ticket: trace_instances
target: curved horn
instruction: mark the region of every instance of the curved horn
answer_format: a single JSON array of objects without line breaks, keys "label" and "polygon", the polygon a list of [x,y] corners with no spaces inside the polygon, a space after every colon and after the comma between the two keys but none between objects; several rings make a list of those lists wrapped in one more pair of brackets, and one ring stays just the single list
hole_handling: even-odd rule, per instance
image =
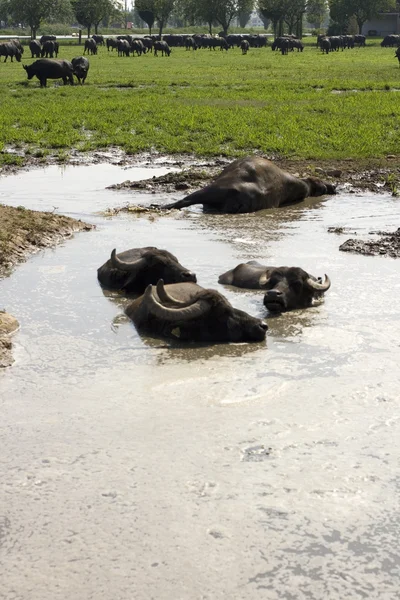
[{"label": "curved horn", "polygon": [[161,319],[171,321],[186,321],[198,318],[207,312],[210,308],[209,303],[203,300],[198,300],[191,306],[183,308],[167,308],[157,301],[153,293],[151,283],[146,289],[144,296],[144,300],[151,311],[155,316]]},{"label": "curved horn", "polygon": [[331,284],[329,277],[325,274],[325,280],[322,284],[309,277],[306,282],[309,287],[317,291],[325,292],[326,291],[330,288]]},{"label": "curved horn", "polygon": [[268,278],[268,273],[266,270],[260,277],[258,282],[261,287],[264,287],[268,282],[270,278],[269,276]]},{"label": "curved horn", "polygon": [[186,307],[193,304],[198,300],[195,298],[188,301],[181,301],[175,298],[169,294],[166,290],[164,286],[164,282],[161,278],[157,283],[156,287],[158,296],[162,303],[170,303],[178,307]]},{"label": "curved horn", "polygon": [[141,258],[135,261],[131,262],[127,262],[123,261],[119,258],[118,257],[116,253],[116,249],[112,249],[111,255],[110,259],[113,267],[125,271],[130,271],[135,267],[139,266],[141,262],[143,259]]}]

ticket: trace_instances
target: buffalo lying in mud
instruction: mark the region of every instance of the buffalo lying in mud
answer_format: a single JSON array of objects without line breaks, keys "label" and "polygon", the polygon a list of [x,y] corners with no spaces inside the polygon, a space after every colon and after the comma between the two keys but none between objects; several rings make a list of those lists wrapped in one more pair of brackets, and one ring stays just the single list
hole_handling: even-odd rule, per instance
[{"label": "buffalo lying in mud", "polygon": [[238,159],[228,165],[214,181],[202,189],[192,193],[183,199],[164,206],[160,205],[158,208],[170,209],[174,208],[179,209],[202,203],[204,212],[237,213],[247,213],[286,205],[300,202],[310,196],[321,196],[327,194],[335,194],[335,186],[313,177],[302,179],[289,174],[270,161],[261,157],[255,156]]},{"label": "buffalo lying in mud", "polygon": [[323,283],[299,267],[269,267],[261,264],[255,261],[240,264],[233,269],[219,276],[219,283],[231,285],[242,288],[265,290],[264,304],[270,312],[280,312],[293,309],[306,308],[311,306],[313,299],[319,297],[330,288],[331,283],[329,278],[326,274]]},{"label": "buffalo lying in mud", "polygon": [[233,307],[218,291],[205,289],[194,283],[183,283],[164,286],[162,279],[157,284],[156,291],[152,285],[147,286],[144,294],[129,305],[125,310],[128,317],[132,320],[139,331],[143,331],[154,335],[170,338],[177,338],[184,341],[207,342],[259,342],[264,340],[268,327],[263,321]]},{"label": "buffalo lying in mud", "polygon": [[89,60],[85,57],[81,56],[72,59],[71,63],[73,67],[73,73],[77,78],[79,83],[83,85],[86,79],[89,68]]},{"label": "buffalo lying in mud", "polygon": [[162,279],[169,284],[183,282],[196,282],[196,275],[181,265],[176,257],[168,251],[152,247],[146,247],[127,250],[117,255],[115,248],[112,252],[110,259],[98,269],[98,278],[101,285],[108,289],[122,290],[127,293],[142,294],[149,284],[155,284],[158,280]]},{"label": "buffalo lying in mud", "polygon": [[68,82],[72,85],[74,85],[73,78],[73,68],[72,63],[66,60],[48,59],[47,58],[37,60],[30,65],[23,65],[23,68],[27,71],[28,80],[32,79],[35,75],[39,79],[41,87],[46,87],[47,83],[47,79],[57,79],[62,78],[65,86]]}]

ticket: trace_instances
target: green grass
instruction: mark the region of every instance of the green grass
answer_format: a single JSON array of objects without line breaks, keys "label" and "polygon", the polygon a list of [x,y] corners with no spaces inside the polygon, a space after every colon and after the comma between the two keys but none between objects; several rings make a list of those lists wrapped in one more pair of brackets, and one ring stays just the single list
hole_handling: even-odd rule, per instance
[{"label": "green grass", "polygon": [[[170,57],[120,57],[100,47],[98,56],[90,57],[90,71],[85,85],[72,87],[49,81],[47,89],[40,89],[36,78],[28,82],[21,64],[8,62],[0,65],[0,151],[0,164],[12,161],[6,147],[28,148],[32,155],[45,156],[49,151],[64,158],[72,147],[85,151],[117,145],[131,154],[154,149],[162,152],[236,156],[257,151],[270,156],[307,159],[379,158],[389,154],[399,155],[400,125],[399,113],[400,91],[400,70],[392,49],[373,46],[325,55],[310,45],[303,52],[282,56],[269,49],[253,49],[244,57],[238,48],[227,52],[201,50],[194,53],[174,48]],[[70,59],[82,53],[82,47],[63,46],[59,57]],[[33,63],[26,50],[22,64]]]}]

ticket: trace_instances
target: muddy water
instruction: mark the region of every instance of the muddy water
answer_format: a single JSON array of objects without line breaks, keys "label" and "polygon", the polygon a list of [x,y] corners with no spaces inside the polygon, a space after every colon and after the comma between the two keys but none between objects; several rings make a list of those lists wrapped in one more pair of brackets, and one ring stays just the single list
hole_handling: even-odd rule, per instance
[{"label": "muddy water", "polygon": [[[327,233],[328,226],[347,226],[362,235],[372,229],[397,229],[399,202],[387,196],[340,195],[277,211],[237,216],[203,215],[196,209],[155,219],[124,214],[109,220],[96,214],[98,209],[122,204],[130,196],[102,189],[108,184],[144,175],[103,166],[32,172],[0,180],[0,201],[83,216],[98,225],[95,232],[80,234],[63,245],[36,255],[0,284],[1,304],[18,318],[22,328],[15,338],[16,366],[0,373],[1,406],[0,513],[1,599],[54,600],[93,598],[97,600],[288,599],[396,599],[399,587],[399,446],[400,348],[399,263],[392,259],[358,256],[337,251],[345,237]],[[117,250],[152,244],[169,249],[198,274],[199,284],[220,289],[218,275],[240,261],[255,258],[271,264],[300,265],[318,277],[328,272],[333,284],[324,301],[305,311],[295,311],[270,320],[267,343],[202,347],[171,347],[168,343],[140,337],[121,315],[123,299],[103,293],[96,282],[96,269],[116,246]],[[265,314],[260,292],[223,290],[234,304],[260,316]],[[138,201],[155,200],[137,195]]]}]

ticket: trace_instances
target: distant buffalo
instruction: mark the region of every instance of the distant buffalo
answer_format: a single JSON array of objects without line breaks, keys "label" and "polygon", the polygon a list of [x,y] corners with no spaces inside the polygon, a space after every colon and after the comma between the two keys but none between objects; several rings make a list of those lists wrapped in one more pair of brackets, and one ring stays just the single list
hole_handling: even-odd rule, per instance
[{"label": "distant buffalo", "polygon": [[271,161],[256,155],[238,159],[227,166],[215,180],[205,187],[172,204],[160,205],[160,208],[175,208],[179,209],[201,203],[205,212],[237,213],[245,213],[297,203],[308,197],[313,197],[336,193],[334,185],[313,177],[301,178],[296,177],[284,171]]},{"label": "distant buffalo", "polygon": [[242,40],[240,46],[243,55],[247,53],[249,49],[250,45],[248,40]]},{"label": "distant buffalo", "polygon": [[83,56],[73,58],[71,62],[73,67],[73,73],[77,78],[79,83],[83,85],[86,79],[89,68],[89,60]]},{"label": "distant buffalo", "polygon": [[45,41],[56,41],[56,36],[54,35],[42,35],[40,39],[40,43],[43,45]]},{"label": "distant buffalo", "polygon": [[97,52],[97,45],[95,40],[93,39],[87,39],[85,40],[84,49],[84,54],[85,54],[87,50],[88,55],[89,53],[96,56]]},{"label": "distant buffalo", "polygon": [[40,58],[41,56],[42,47],[39,41],[37,40],[32,40],[29,42],[29,46],[31,53],[31,58]]},{"label": "distant buffalo", "polygon": [[162,56],[167,55],[165,56],[170,56],[171,52],[171,50],[166,41],[156,41],[154,44],[154,56],[158,56],[158,52],[161,52]]},{"label": "distant buffalo", "polygon": [[265,289],[264,304],[270,312],[280,312],[294,309],[310,307],[314,298],[318,298],[330,288],[331,283],[329,278],[325,275],[323,283],[299,267],[271,267],[262,265],[256,261],[251,261],[247,263],[242,263],[219,277],[219,283],[249,289]]},{"label": "distant buffalo", "polygon": [[59,43],[56,41],[48,40],[43,43],[43,44],[41,52],[41,57],[49,58],[53,58],[55,56],[53,55],[58,56],[59,47]]},{"label": "distant buffalo", "polygon": [[92,39],[96,42],[97,46],[104,46],[105,44],[104,38],[103,35],[94,34],[93,36],[92,34]]},{"label": "distant buffalo", "polygon": [[118,47],[118,40],[115,38],[108,38],[107,37],[106,42],[107,49],[109,52],[110,48],[113,50]]},{"label": "distant buffalo", "polygon": [[21,62],[21,52],[14,43],[10,42],[5,42],[7,43],[0,43],[0,56],[4,56],[5,57],[4,62],[6,62],[8,57],[10,57],[12,63],[14,57],[16,58],[17,62]]},{"label": "distant buffalo", "polygon": [[62,79],[65,86],[68,82],[72,85],[74,84],[73,79],[73,68],[72,63],[66,60],[49,59],[45,58],[37,60],[30,65],[23,65],[23,68],[27,71],[28,80],[32,79],[35,76],[40,80],[40,87],[46,87],[47,83],[47,79]]}]

